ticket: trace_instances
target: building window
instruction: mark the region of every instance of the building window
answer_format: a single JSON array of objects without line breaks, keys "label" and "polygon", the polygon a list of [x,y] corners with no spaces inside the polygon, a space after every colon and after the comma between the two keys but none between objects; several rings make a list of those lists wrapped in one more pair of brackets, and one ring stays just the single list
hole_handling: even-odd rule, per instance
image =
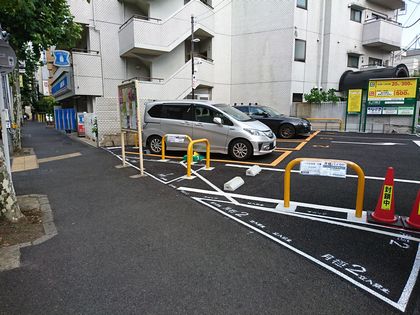
[{"label": "building window", "polygon": [[292,102],[303,102],[303,93],[293,93],[292,96]]},{"label": "building window", "polygon": [[369,57],[369,65],[378,66],[382,66],[383,62],[381,59]]},{"label": "building window", "polygon": [[348,57],[348,61],[347,66],[351,68],[358,68],[359,66],[359,57],[360,56],[356,55],[349,54]]},{"label": "building window", "polygon": [[307,0],[297,0],[297,6],[298,8],[307,9]]},{"label": "building window", "polygon": [[353,21],[361,23],[362,17],[362,11],[354,8],[351,8],[350,20],[351,19]]},{"label": "building window", "polygon": [[297,39],[295,39],[295,47],[294,60],[297,61],[305,62],[306,56],[306,41]]}]

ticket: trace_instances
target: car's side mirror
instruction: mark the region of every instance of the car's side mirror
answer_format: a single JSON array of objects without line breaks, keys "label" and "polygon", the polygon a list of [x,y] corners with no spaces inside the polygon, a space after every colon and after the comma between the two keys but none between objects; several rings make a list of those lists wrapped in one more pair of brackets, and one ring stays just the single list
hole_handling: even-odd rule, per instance
[{"label": "car's side mirror", "polygon": [[219,125],[222,125],[223,123],[221,118],[219,117],[214,117],[213,120],[213,122]]}]

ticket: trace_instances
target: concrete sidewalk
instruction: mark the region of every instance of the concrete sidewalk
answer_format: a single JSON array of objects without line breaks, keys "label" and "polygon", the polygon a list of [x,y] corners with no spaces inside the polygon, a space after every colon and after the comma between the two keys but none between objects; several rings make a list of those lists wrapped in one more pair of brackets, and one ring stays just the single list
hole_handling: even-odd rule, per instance
[{"label": "concrete sidewalk", "polygon": [[[43,160],[38,169],[13,174],[17,194],[43,194],[49,197],[59,235],[42,244],[22,249],[20,269],[0,273],[0,314],[247,314],[380,314],[398,313],[393,309],[289,251],[231,222],[179,193],[149,178],[130,179],[137,172],[131,168],[115,169],[119,161],[103,150],[90,147],[37,123],[28,123],[24,130],[24,146],[33,148],[38,158]],[[419,314],[420,307],[417,303],[406,313]]]}]

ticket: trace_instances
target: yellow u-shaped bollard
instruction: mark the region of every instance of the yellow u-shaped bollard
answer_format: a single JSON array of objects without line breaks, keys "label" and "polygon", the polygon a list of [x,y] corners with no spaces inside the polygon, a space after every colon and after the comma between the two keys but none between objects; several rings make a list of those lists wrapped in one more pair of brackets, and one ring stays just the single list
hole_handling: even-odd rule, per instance
[{"label": "yellow u-shaped bollard", "polygon": [[289,209],[290,205],[290,177],[291,171],[293,167],[303,161],[315,161],[338,162],[345,163],[355,171],[358,176],[358,181],[356,203],[356,211],[355,215],[358,219],[362,217],[363,206],[364,200],[365,180],[365,176],[363,171],[360,166],[353,162],[345,160],[315,159],[317,158],[298,158],[293,160],[288,163],[285,170],[284,181],[284,207]]},{"label": "yellow u-shaped bollard", "polygon": [[210,169],[210,144],[208,140],[203,138],[204,139],[191,140],[188,146],[187,157],[187,178],[191,177],[191,165],[193,157],[193,148],[194,144],[199,143],[206,143],[206,169]]},{"label": "yellow u-shaped bollard", "polygon": [[[162,144],[161,149],[162,151],[161,156],[161,160],[165,160],[166,156],[165,155],[165,149],[166,151],[165,144],[165,140],[168,139],[166,138],[172,134],[167,134],[162,137]],[[177,136],[182,136],[186,138],[189,142],[190,144],[193,141],[192,138],[187,135],[179,135]]]}]

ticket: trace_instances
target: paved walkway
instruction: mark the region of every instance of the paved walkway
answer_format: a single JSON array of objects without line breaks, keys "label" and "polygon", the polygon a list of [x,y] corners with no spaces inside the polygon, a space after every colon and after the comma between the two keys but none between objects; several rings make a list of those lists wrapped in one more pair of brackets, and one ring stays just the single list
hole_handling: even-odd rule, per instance
[{"label": "paved walkway", "polygon": [[[118,161],[106,152],[75,141],[38,123],[29,123],[24,130],[24,146],[33,148],[38,159],[43,159],[38,169],[13,173],[17,194],[44,194],[49,197],[59,235],[42,244],[22,249],[21,268],[0,273],[0,314],[285,314],[393,314],[395,310],[289,251],[231,222],[170,188],[162,185],[150,178],[134,179],[129,178],[136,171],[130,168],[114,169]],[[420,305],[416,303],[407,312],[419,314]]]}]

